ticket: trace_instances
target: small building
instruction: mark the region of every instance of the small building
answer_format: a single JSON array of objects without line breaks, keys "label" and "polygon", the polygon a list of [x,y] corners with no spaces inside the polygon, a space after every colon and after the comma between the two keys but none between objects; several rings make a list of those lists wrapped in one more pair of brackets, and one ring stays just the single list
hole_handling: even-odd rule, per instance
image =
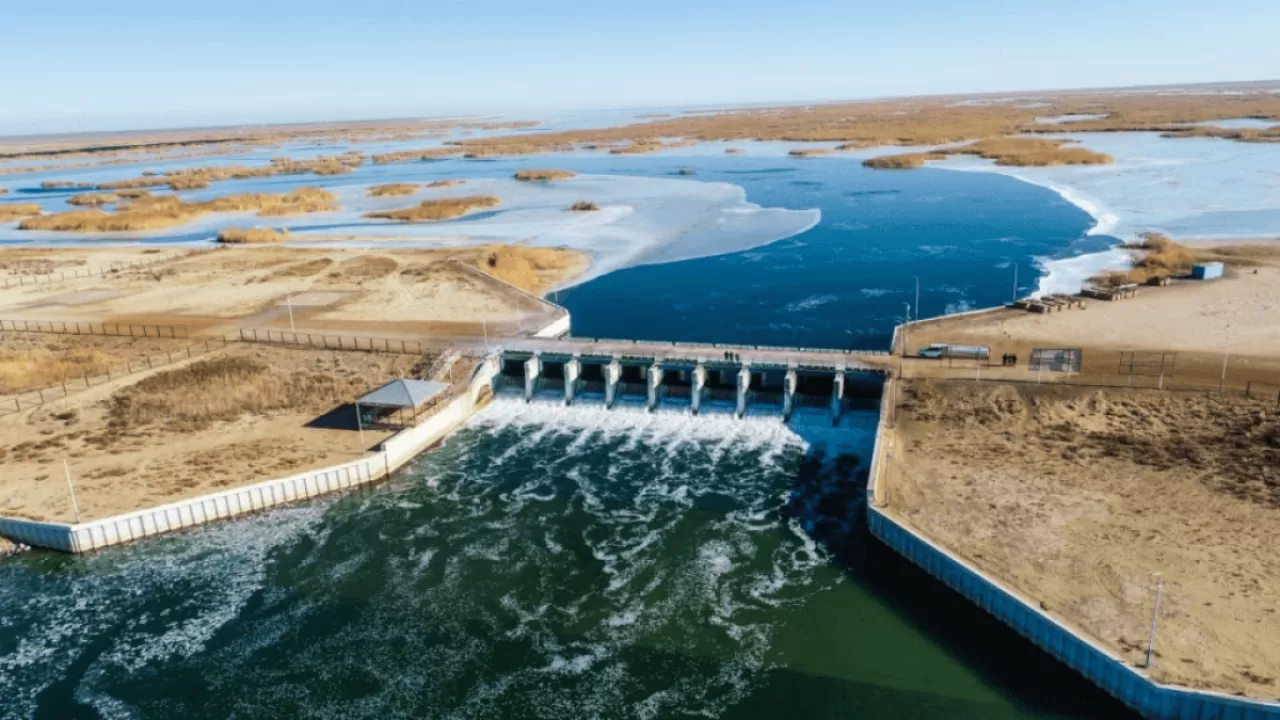
[{"label": "small building", "polygon": [[359,398],[355,403],[360,422],[364,425],[372,425],[392,421],[403,426],[413,424],[421,412],[430,408],[436,398],[448,389],[449,385],[441,382],[402,378],[391,381]]},{"label": "small building", "polygon": [[1194,264],[1191,274],[1192,279],[1204,280],[1208,280],[1220,278],[1223,273],[1223,265],[1220,261]]}]

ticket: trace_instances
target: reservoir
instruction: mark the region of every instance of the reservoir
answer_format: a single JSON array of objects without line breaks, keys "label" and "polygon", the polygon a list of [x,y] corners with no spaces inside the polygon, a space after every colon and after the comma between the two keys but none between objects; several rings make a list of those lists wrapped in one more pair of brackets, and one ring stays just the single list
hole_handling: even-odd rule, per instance
[{"label": "reservoir", "polygon": [[[863,524],[862,490],[876,417],[873,405],[850,415],[843,430],[802,414],[791,422],[530,405],[503,396],[435,451],[377,488],[82,557],[30,552],[0,564],[0,718],[239,717],[625,718],[713,717],[1128,718],[1125,708],[869,537]],[[1013,295],[1015,265],[1023,294],[1036,286],[1035,260],[1097,249],[1107,241],[1086,235],[1091,218],[1050,191],[1001,176],[933,171],[873,174],[852,162],[769,158],[698,158],[698,178],[738,183],[759,206],[821,210],[822,222],[804,233],[741,252],[621,270],[559,293],[579,335],[883,349],[921,281],[921,317],[994,304]],[[565,158],[550,163],[585,173],[658,176],[674,172],[690,158]],[[506,176],[517,163],[455,163],[475,175]]]}]

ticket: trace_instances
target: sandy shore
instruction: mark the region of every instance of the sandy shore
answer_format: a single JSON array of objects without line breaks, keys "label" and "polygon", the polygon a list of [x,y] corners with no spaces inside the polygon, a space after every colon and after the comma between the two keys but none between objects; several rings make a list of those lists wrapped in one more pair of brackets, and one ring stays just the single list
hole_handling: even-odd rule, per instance
[{"label": "sandy shore", "polygon": [[[1141,287],[1136,297],[1115,301],[1087,300],[1085,308],[1036,314],[1010,308],[926,321],[909,326],[898,342],[907,344],[910,355],[930,343],[976,344],[989,347],[997,366],[982,369],[982,376],[1049,382],[1068,379],[1060,373],[1033,374],[1026,363],[1033,348],[1081,348],[1084,360],[1084,377],[1073,374],[1069,380],[1107,385],[1198,387],[1216,390],[1220,384],[1238,391],[1251,387],[1273,395],[1280,394],[1280,287],[1280,261],[1266,259],[1254,266],[1230,270],[1230,277],[1212,281],[1176,280],[1167,287]],[[973,363],[906,359],[903,368],[910,377],[974,376]],[[1021,360],[1015,368],[999,368],[999,355],[1014,352]]]},{"label": "sandy shore", "polygon": [[[161,324],[233,327],[243,325],[288,327],[290,306],[296,323],[307,322],[319,327],[374,332],[384,325],[419,323],[427,333],[478,334],[482,323],[515,329],[550,323],[558,311],[535,296],[584,272],[588,256],[577,251],[517,246],[423,250],[312,249],[281,247],[237,247],[187,255],[135,271],[0,288],[0,315],[9,318],[66,318],[121,323],[146,321]],[[137,248],[98,248],[0,249],[0,267],[100,267],[107,263],[152,258],[150,250]]]},{"label": "sandy shore", "polygon": [[1271,699],[1280,698],[1280,562],[1267,529],[1280,526],[1280,475],[1275,474],[1280,423],[1274,404],[1214,395],[964,382],[908,381],[887,471],[888,511],[1137,665],[1143,658],[1154,588],[1151,573],[1162,572],[1165,582],[1153,675],[1159,681]]}]

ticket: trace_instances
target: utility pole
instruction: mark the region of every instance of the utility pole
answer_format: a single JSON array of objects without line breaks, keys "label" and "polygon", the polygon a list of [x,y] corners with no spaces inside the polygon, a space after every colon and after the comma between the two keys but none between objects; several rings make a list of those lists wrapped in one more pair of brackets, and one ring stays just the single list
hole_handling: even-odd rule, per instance
[{"label": "utility pole", "polygon": [[79,510],[68,462],[64,457],[64,471],[67,485],[76,523],[79,524],[81,521],[81,515]]},{"label": "utility pole", "polygon": [[1164,585],[1164,579],[1161,573],[1152,573],[1152,577],[1156,580],[1155,596],[1153,607],[1144,669],[1150,669],[1152,662],[1154,641],[1156,633],[1158,614],[1160,604]]},{"label": "utility pole", "polygon": [[902,356],[905,357],[908,351],[908,328],[911,316],[911,307],[910,303],[904,303],[906,309],[906,313],[904,318],[904,322],[902,326],[903,332],[903,347]]},{"label": "utility pole", "polygon": [[291,333],[296,334],[296,328],[294,324],[294,320],[292,308],[291,295],[288,295],[287,298],[288,312],[290,323]]},{"label": "utility pole", "polygon": [[913,275],[915,282],[915,320],[919,321],[920,293],[920,281],[918,276]]}]

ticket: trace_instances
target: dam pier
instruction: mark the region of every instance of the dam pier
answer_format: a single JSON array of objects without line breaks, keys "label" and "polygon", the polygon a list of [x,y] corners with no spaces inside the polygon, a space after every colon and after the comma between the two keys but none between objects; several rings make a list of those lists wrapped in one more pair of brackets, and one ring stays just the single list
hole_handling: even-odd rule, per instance
[{"label": "dam pier", "polygon": [[852,353],[794,348],[749,348],[729,350],[721,347],[637,342],[618,345],[613,342],[569,339],[507,344],[494,352],[500,368],[493,381],[494,392],[520,396],[527,402],[600,405],[607,409],[625,407],[652,412],[681,412],[690,414],[773,415],[787,422],[797,410],[827,412],[833,425],[838,423],[846,409],[860,398],[879,397],[884,369],[864,363]]}]

